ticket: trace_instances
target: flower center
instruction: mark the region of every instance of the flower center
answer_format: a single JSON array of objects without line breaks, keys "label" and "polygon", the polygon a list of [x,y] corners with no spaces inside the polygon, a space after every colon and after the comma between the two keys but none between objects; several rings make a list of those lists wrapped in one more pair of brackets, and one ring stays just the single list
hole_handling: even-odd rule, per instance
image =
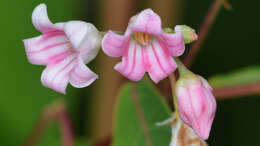
[{"label": "flower center", "polygon": [[145,33],[141,32],[134,32],[133,34],[135,38],[136,41],[142,45],[146,45],[150,42],[152,35],[150,34]]},{"label": "flower center", "polygon": [[71,51],[75,51],[75,50],[72,45],[69,45],[69,50]]}]

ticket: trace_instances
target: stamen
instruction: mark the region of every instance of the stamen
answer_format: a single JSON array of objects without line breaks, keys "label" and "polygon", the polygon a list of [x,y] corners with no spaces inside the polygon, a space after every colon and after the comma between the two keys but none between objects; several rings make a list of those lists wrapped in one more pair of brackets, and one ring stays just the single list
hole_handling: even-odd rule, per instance
[{"label": "stamen", "polygon": [[135,32],[134,34],[133,32],[134,38],[135,36],[136,41],[142,45],[147,45],[151,39],[152,35],[146,33],[140,32]]},{"label": "stamen", "polygon": [[72,51],[76,51],[75,50],[72,45],[69,45],[69,49]]}]

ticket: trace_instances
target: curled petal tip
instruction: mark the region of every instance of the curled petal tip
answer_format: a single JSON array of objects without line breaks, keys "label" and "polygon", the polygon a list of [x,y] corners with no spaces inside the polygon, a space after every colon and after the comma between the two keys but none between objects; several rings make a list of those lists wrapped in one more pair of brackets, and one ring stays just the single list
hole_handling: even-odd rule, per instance
[{"label": "curled petal tip", "polygon": [[37,6],[34,10],[32,14],[32,20],[33,24],[37,30],[38,28],[38,30],[43,33],[46,32],[52,31],[58,28],[49,20],[47,12],[47,6],[45,4],[41,4]]}]

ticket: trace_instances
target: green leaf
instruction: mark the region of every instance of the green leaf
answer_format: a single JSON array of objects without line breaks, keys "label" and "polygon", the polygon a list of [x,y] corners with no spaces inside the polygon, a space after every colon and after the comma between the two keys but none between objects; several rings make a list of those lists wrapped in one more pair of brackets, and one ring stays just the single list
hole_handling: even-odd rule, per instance
[{"label": "green leaf", "polygon": [[[56,139],[58,138],[52,138],[47,142],[48,141],[43,141],[45,142],[38,145],[40,146],[61,146],[62,144],[62,142],[60,138]],[[91,145],[89,141],[86,139],[80,137],[76,137],[75,141],[73,142],[75,142],[75,146],[89,146]]]},{"label": "green leaf", "polygon": [[164,120],[170,118],[171,114],[170,108],[168,107],[166,103],[163,99],[158,93],[155,88],[148,84],[144,81],[140,81],[137,85],[129,83],[125,85],[121,91],[118,102],[115,123],[115,132],[113,142],[113,146],[164,146],[169,145],[170,140],[171,136],[171,129],[167,126],[156,126],[156,123]]},{"label": "green leaf", "polygon": [[244,68],[237,70],[233,71],[229,73],[217,75],[210,78],[209,79],[209,83],[214,87],[222,87],[226,86],[237,85],[251,83],[255,82],[260,81],[260,66],[252,66],[250,67]]}]

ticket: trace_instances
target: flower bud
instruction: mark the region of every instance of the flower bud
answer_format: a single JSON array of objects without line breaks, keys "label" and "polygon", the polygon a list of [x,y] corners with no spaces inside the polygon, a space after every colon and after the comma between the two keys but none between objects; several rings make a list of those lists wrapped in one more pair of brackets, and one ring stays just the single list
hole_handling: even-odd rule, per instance
[{"label": "flower bud", "polygon": [[186,25],[181,25],[183,37],[185,44],[188,44],[198,39],[198,35],[194,32],[196,31],[190,27]]},{"label": "flower bud", "polygon": [[209,136],[210,131],[213,120],[215,116],[216,108],[216,101],[214,96],[211,91],[212,89],[208,83],[205,79],[197,75],[191,74],[186,74],[185,76],[181,76],[181,78],[177,81],[176,86],[176,92],[178,103],[178,108],[180,116],[184,122],[192,128],[193,128],[196,133],[203,139],[207,139]]},{"label": "flower bud", "polygon": [[[181,28],[183,39],[186,45],[187,44],[192,43],[194,41],[198,39],[198,35],[196,34],[195,30],[190,27],[186,25],[179,25]],[[169,28],[165,28],[163,29],[165,33],[175,33],[175,31],[173,29]]]},{"label": "flower bud", "polygon": [[184,123],[183,122],[182,120],[178,118],[174,118],[172,124],[172,138],[170,144],[170,146],[208,146],[206,142],[201,139],[194,133],[193,129],[192,129]]}]

